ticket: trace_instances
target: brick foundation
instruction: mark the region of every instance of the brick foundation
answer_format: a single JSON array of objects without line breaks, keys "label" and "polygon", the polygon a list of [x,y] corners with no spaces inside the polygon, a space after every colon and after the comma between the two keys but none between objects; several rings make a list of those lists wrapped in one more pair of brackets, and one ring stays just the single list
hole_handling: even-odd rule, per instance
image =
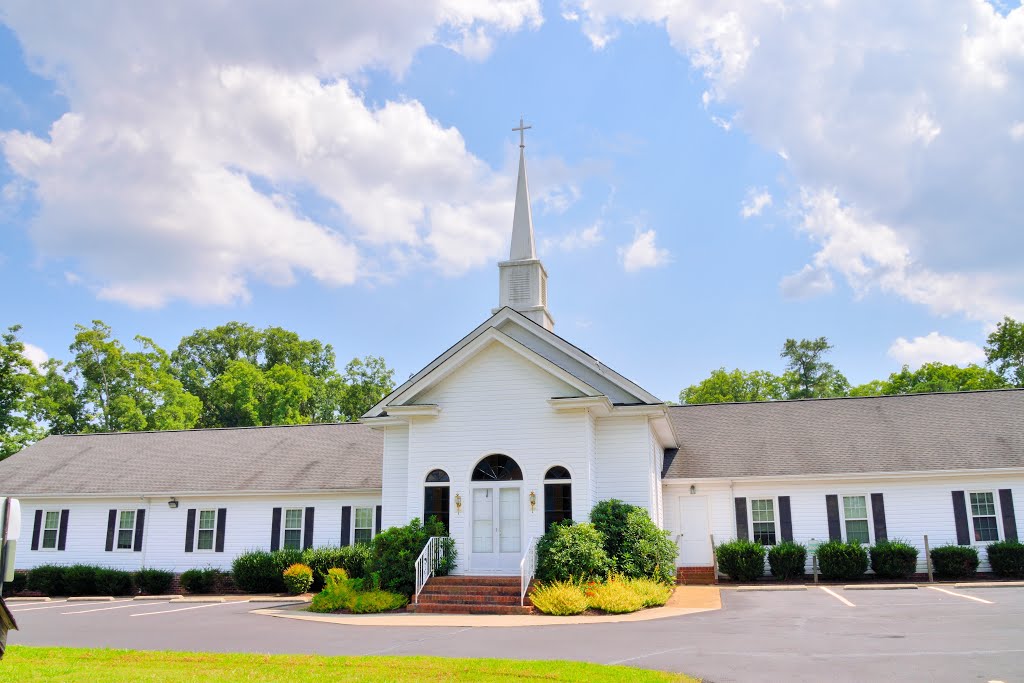
[{"label": "brick foundation", "polygon": [[676,578],[677,584],[688,585],[711,585],[717,583],[713,566],[707,567],[678,567]]}]

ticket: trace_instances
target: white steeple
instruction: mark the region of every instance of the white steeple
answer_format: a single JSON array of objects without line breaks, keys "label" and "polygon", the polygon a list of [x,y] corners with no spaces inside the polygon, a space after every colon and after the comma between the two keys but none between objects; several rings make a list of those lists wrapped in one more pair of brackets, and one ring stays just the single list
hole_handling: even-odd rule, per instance
[{"label": "white steeple", "polygon": [[495,311],[507,306],[523,314],[549,330],[553,329],[554,323],[547,309],[547,274],[536,253],[525,161],[525,130],[530,129],[521,118],[519,127],[512,130],[520,133],[520,153],[515,207],[509,261],[498,263],[500,276],[499,305]]}]

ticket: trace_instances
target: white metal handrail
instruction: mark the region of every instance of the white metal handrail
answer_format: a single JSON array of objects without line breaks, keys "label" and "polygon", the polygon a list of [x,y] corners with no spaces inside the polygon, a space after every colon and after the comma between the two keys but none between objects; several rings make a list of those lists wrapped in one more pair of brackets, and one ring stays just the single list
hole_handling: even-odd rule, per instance
[{"label": "white metal handrail", "polygon": [[521,606],[525,606],[525,597],[527,593],[531,582],[535,575],[536,569],[536,551],[537,537],[531,537],[527,543],[526,549],[520,563],[521,591]]},{"label": "white metal handrail", "polygon": [[418,596],[427,582],[434,575],[443,555],[447,555],[447,549],[442,540],[446,537],[431,537],[420,554],[416,561],[416,578],[414,603],[418,605]]}]

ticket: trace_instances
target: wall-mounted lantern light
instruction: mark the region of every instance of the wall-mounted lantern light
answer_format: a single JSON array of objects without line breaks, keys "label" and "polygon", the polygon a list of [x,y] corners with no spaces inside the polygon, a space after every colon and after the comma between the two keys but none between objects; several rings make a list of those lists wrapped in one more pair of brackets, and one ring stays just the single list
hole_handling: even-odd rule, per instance
[{"label": "wall-mounted lantern light", "polygon": [[171,498],[168,502],[168,507],[172,509],[174,509],[178,508],[178,503],[177,499],[173,498]]},{"label": "wall-mounted lantern light", "polygon": [[691,495],[695,494],[696,492],[696,486],[692,484],[691,485],[689,490]]},{"label": "wall-mounted lantern light", "polygon": [[456,493],[454,500],[457,514],[461,514],[462,498],[460,493]]},{"label": "wall-mounted lantern light", "polygon": [[533,490],[529,494],[529,500],[531,509],[531,513],[535,511],[536,505],[536,494]]}]

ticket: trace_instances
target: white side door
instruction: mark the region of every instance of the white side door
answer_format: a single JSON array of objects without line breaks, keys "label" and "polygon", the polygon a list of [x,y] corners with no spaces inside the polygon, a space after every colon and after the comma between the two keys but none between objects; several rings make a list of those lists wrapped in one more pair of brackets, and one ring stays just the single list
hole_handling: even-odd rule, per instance
[{"label": "white side door", "polygon": [[709,529],[708,500],[706,496],[689,495],[679,498],[680,522],[678,542],[680,550],[680,565],[705,567],[713,565]]},{"label": "white side door", "polygon": [[474,572],[495,570],[497,566],[496,562],[497,556],[494,540],[495,532],[495,503],[494,489],[487,487],[472,488],[472,514],[470,570]]}]

